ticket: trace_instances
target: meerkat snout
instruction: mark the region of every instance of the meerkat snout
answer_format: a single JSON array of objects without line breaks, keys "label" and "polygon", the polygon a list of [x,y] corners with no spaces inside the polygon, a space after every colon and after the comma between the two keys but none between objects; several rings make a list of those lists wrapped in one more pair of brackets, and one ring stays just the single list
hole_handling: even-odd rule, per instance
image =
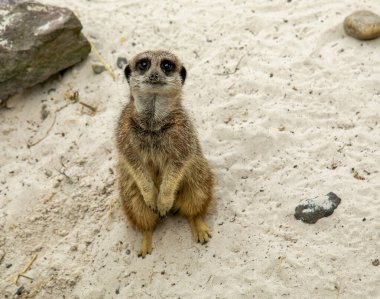
[{"label": "meerkat snout", "polygon": [[160,79],[159,74],[156,72],[152,72],[149,77],[149,79],[150,83],[155,84],[155,83],[159,83]]}]

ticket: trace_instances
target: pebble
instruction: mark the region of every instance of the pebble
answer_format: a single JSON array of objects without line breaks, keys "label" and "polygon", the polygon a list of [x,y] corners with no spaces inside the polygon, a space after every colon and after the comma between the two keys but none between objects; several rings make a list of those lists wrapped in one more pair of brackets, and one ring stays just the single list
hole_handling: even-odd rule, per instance
[{"label": "pebble", "polygon": [[313,224],[317,222],[321,218],[330,216],[338,206],[340,204],[341,200],[337,195],[330,191],[328,194],[314,198],[305,200],[305,201],[300,203],[295,209],[294,215],[297,220],[301,220],[306,223]]},{"label": "pebble", "polygon": [[235,96],[236,94],[235,90],[231,89],[229,91],[229,95],[231,96]]},{"label": "pebble", "polygon": [[45,108],[48,107],[44,104],[42,105],[41,114],[41,119],[44,120],[48,117],[49,113],[49,111]]},{"label": "pebble", "polygon": [[99,74],[105,71],[105,67],[103,65],[99,64],[93,64],[92,67],[92,69],[95,74]]},{"label": "pebble", "polygon": [[116,63],[118,68],[120,69],[124,69],[124,68],[128,63],[126,58],[124,57],[118,57],[117,59],[117,63]]},{"label": "pebble", "polygon": [[16,294],[17,295],[19,296],[22,295],[25,290],[24,286],[21,286],[17,289]]},{"label": "pebble", "polygon": [[379,259],[376,259],[372,261],[372,265],[375,266],[379,266],[380,264],[380,263]]},{"label": "pebble", "polygon": [[54,174],[53,173],[51,170],[45,169],[45,171],[44,171],[46,176],[49,177],[50,177]]},{"label": "pebble", "polygon": [[380,36],[380,16],[369,11],[365,10],[360,10],[362,11],[357,11],[345,18],[344,23],[344,29],[347,34],[357,39],[362,40],[367,40],[374,39]]}]

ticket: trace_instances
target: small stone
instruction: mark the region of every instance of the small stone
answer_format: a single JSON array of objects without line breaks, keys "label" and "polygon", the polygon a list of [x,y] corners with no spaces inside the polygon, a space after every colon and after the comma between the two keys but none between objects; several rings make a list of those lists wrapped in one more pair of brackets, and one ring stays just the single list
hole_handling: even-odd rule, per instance
[{"label": "small stone", "polygon": [[380,264],[380,263],[379,259],[376,259],[372,261],[372,265],[375,266],[379,266]]},{"label": "small stone", "polygon": [[306,223],[313,224],[317,222],[321,218],[330,216],[333,212],[338,206],[340,204],[341,200],[337,195],[330,191],[328,194],[311,199],[307,199],[296,207],[294,215],[297,220],[301,220]]},{"label": "small stone", "polygon": [[16,295],[20,296],[24,291],[25,290],[24,286],[21,286],[17,289],[16,294]]},{"label": "small stone", "polygon": [[105,67],[103,65],[99,64],[94,64],[93,66],[92,64],[92,69],[95,74],[99,74],[105,71]]},{"label": "small stone", "polygon": [[367,40],[374,39],[380,36],[380,17],[370,11],[362,10],[361,11],[357,11],[345,18],[344,23],[344,29],[347,34],[357,39],[362,40]]},{"label": "small stone", "polygon": [[41,110],[41,119],[44,120],[48,117],[49,113],[50,112],[46,109],[46,105],[44,104],[43,103]]},{"label": "small stone", "polygon": [[54,183],[53,188],[58,188],[60,186],[61,182],[60,180],[57,180],[55,184]]},{"label": "small stone", "polygon": [[9,268],[13,266],[11,265],[13,264],[9,263],[5,265],[8,270]]},{"label": "small stone", "polygon": [[127,59],[124,57],[118,57],[117,60],[117,67],[120,69],[124,69],[125,67],[128,63]]},{"label": "small stone", "polygon": [[127,256],[128,254],[129,256],[131,252],[128,248],[126,251]]},{"label": "small stone", "polygon": [[47,169],[46,168],[44,172],[47,177],[51,177],[53,174],[53,172],[51,170]]},{"label": "small stone", "polygon": [[232,89],[230,90],[229,91],[229,95],[231,96],[235,96],[236,94],[236,92]]}]

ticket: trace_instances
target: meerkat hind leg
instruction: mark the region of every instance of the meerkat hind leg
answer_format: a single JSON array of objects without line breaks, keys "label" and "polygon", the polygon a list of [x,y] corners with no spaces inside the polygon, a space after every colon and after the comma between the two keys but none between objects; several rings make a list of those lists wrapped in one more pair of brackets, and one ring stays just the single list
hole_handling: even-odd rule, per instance
[{"label": "meerkat hind leg", "polygon": [[152,230],[148,230],[143,232],[143,239],[141,247],[141,249],[138,254],[139,257],[145,258],[146,255],[151,253],[152,251],[152,238],[153,232]]},{"label": "meerkat hind leg", "polygon": [[192,234],[195,241],[200,243],[203,244],[207,243],[212,236],[211,230],[209,228],[203,220],[201,216],[196,216],[194,217],[189,217],[188,220],[189,224],[191,228]]}]

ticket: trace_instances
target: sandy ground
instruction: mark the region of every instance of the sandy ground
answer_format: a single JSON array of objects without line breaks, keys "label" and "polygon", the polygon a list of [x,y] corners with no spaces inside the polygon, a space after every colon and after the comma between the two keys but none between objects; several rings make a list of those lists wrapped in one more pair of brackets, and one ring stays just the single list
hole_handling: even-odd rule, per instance
[{"label": "sandy ground", "polygon": [[[339,1],[318,0],[314,1],[180,1],[124,1],[47,0],[42,2],[71,8],[80,15],[84,31],[116,73],[116,81],[106,72],[95,76],[90,65],[98,60],[93,52],[87,60],[64,74],[11,99],[8,104],[12,109],[0,111],[1,152],[0,157],[0,297],[12,298],[20,286],[24,286],[24,295],[37,298],[315,298],[380,298],[380,267],[371,263],[380,256],[380,79],[380,40],[361,42],[346,36],[342,27],[343,17],[358,9],[369,9],[380,14],[380,2],[363,0]],[[185,220],[173,217],[164,222],[154,233],[154,253],[143,260],[136,257],[142,236],[127,224],[117,202],[114,168],[115,162],[114,129],[120,110],[127,100],[128,86],[121,70],[116,67],[117,56],[130,57],[144,49],[170,49],[185,61],[188,77],[184,90],[184,103],[195,121],[204,151],[217,177],[215,202],[206,220],[215,233],[211,242],[204,246],[194,243]],[[294,209],[301,200],[334,191],[343,201],[333,215],[310,225],[294,219]],[[77,90],[81,101],[97,108],[96,114],[66,98]],[[13,281],[35,254],[37,258],[16,286]]]}]

